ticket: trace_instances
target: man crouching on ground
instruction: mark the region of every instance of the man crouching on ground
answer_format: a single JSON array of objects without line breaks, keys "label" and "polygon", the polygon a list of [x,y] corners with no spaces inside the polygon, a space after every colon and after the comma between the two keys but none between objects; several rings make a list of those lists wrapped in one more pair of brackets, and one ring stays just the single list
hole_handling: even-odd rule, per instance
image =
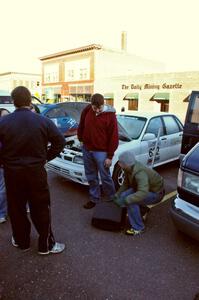
[{"label": "man crouching on ground", "polygon": [[138,235],[144,232],[145,227],[143,221],[140,211],[140,205],[145,206],[157,203],[161,201],[164,196],[164,187],[163,178],[154,170],[150,168],[145,166],[136,160],[132,150],[127,151],[119,155],[119,165],[124,171],[125,178],[123,184],[116,193],[114,198],[114,202],[119,206],[123,207],[127,207],[128,216],[131,228],[126,230],[126,234],[131,235]]}]

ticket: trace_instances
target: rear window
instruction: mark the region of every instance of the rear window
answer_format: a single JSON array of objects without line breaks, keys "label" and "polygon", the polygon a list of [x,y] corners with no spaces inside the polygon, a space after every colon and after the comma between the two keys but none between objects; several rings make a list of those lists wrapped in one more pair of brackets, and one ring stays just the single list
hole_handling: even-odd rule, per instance
[{"label": "rear window", "polygon": [[[4,95],[6,96],[0,95],[0,104],[13,104],[13,101],[10,95]],[[37,98],[34,96],[32,96],[32,103],[37,104],[41,104],[41,101]]]},{"label": "rear window", "polygon": [[12,104],[13,102],[11,96],[0,96],[0,104]]}]

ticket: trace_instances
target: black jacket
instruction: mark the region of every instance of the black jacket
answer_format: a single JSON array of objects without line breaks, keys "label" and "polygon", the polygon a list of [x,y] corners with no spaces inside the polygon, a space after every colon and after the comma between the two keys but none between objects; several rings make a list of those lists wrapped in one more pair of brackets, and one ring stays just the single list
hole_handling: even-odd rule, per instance
[{"label": "black jacket", "polygon": [[1,118],[0,121],[0,141],[1,145],[0,158],[4,167],[23,167],[33,165],[44,165],[48,161],[56,157],[62,150],[65,144],[65,139],[53,122],[48,118],[32,112],[27,108],[19,108],[12,113]]}]

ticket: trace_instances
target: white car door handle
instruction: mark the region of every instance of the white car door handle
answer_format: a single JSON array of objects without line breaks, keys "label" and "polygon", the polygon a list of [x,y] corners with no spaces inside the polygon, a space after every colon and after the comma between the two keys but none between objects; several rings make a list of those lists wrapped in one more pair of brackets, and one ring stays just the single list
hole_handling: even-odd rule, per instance
[{"label": "white car door handle", "polygon": [[161,138],[161,140],[167,140],[166,136],[165,138]]}]

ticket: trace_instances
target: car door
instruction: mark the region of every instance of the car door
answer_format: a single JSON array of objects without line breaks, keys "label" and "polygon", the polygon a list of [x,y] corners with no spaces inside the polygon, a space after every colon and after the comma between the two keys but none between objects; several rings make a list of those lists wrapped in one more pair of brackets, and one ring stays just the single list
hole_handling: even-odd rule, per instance
[{"label": "car door", "polygon": [[173,115],[166,115],[162,117],[166,132],[166,137],[165,135],[166,141],[166,160],[174,160],[178,158],[180,154],[181,146],[182,141],[183,127],[181,123],[177,117]]},{"label": "car door", "polygon": [[[166,141],[164,125],[160,116],[156,116],[158,117],[153,117],[149,120],[147,125],[144,134],[149,133],[150,133],[154,134],[156,138],[152,140],[146,141],[141,140],[141,145],[142,161],[147,165],[152,165],[154,159],[154,164],[158,164],[162,163],[165,159],[166,153]],[[159,135],[159,139],[157,142],[158,134]],[[155,158],[153,158],[154,156],[155,154]]]}]

